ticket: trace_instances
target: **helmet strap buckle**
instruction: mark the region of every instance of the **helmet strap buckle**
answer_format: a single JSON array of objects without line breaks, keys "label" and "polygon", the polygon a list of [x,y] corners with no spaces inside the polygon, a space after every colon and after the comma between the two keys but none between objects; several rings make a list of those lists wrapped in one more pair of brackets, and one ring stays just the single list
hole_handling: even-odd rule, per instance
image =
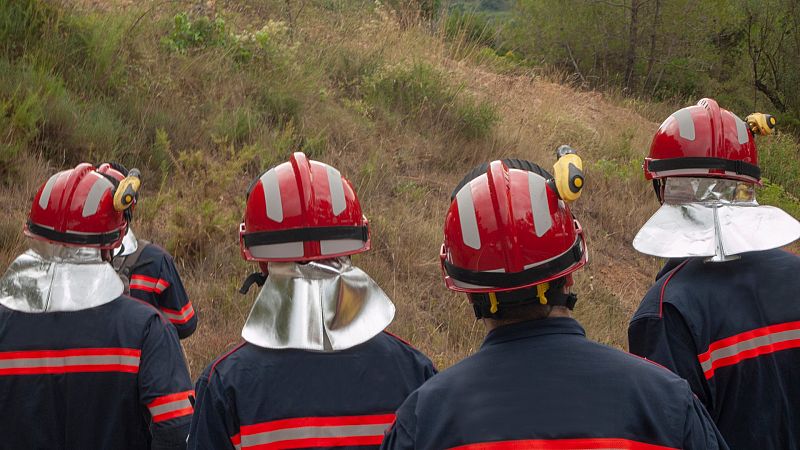
[{"label": "helmet strap buckle", "polygon": [[535,286],[537,289],[537,297],[541,305],[548,305],[548,300],[546,294],[550,287],[549,283],[546,282]]},{"label": "helmet strap buckle", "polygon": [[261,287],[265,284],[267,277],[264,273],[259,271],[250,274],[244,281],[242,285],[239,290],[239,294],[247,294],[254,283]]},{"label": "helmet strap buckle", "polygon": [[488,295],[489,300],[490,304],[489,310],[491,314],[496,314],[498,310],[498,308],[499,302],[498,302],[496,294],[494,292],[490,292]]}]

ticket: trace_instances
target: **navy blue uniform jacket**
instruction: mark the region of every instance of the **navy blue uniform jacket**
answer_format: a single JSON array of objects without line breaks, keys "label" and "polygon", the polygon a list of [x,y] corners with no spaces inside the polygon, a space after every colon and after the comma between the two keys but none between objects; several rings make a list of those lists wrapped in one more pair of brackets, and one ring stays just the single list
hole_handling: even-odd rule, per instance
[{"label": "navy blue uniform jacket", "polygon": [[454,448],[465,449],[627,449],[650,450],[681,449],[727,449],[707,413],[691,392],[686,382],[668,371],[652,363],[588,340],[579,324],[571,318],[550,318],[503,326],[490,332],[479,352],[436,376],[409,397],[397,412],[397,420],[383,444],[382,449],[410,449],[437,450]]},{"label": "navy blue uniform jacket", "polygon": [[73,312],[24,313],[0,306],[0,402],[3,414],[0,420],[0,449],[85,449],[144,450],[151,448],[151,439],[156,444],[167,442],[179,443],[185,439],[192,411],[192,385],[176,333],[153,307],[128,297],[120,297],[110,302],[93,308]]},{"label": "navy blue uniform jacket", "polygon": [[130,284],[130,295],[157,307],[176,329],[180,338],[183,339],[189,336],[195,331],[197,324],[197,318],[191,302],[180,278],[171,255],[159,246],[151,243],[145,246],[131,271]]},{"label": "navy blue uniform jacket", "polygon": [[196,385],[197,401],[189,442],[189,449],[321,448],[354,449],[377,449],[394,418],[394,412],[407,396],[436,372],[430,360],[401,340],[387,333],[381,333],[368,341],[350,349],[328,353],[297,350],[271,350],[244,343],[215,361],[203,373]]},{"label": "navy blue uniform jacket", "polygon": [[[699,258],[686,259],[662,275],[646,295],[629,325],[630,351],[658,362],[686,379],[708,410],[732,449],[767,449],[800,450],[800,257],[779,249],[742,254],[739,260],[720,263],[705,263]],[[672,260],[667,267],[676,265]]]}]

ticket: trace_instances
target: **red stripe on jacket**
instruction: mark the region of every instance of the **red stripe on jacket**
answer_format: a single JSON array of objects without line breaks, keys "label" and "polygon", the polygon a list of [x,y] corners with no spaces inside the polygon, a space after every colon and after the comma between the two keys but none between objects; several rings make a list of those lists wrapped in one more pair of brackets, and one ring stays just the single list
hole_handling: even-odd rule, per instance
[{"label": "red stripe on jacket", "polygon": [[181,325],[186,323],[194,317],[195,313],[191,302],[187,302],[187,304],[180,310],[176,310],[160,306],[158,307],[171,323]]},{"label": "red stripe on jacket", "polygon": [[308,427],[333,426],[364,425],[382,424],[384,423],[391,424],[394,420],[395,414],[382,414],[379,415],[345,416],[323,417],[315,417],[284,419],[251,425],[242,425],[240,428],[241,434],[246,435],[291,428]]},{"label": "red stripe on jacket", "polygon": [[623,450],[678,450],[676,448],[644,443],[627,439],[615,438],[586,438],[584,439],[555,439],[515,440],[478,443],[469,444],[452,448],[452,450],[550,450],[580,449],[587,450],[593,449],[614,450],[618,449]]},{"label": "red stripe on jacket", "polygon": [[716,369],[737,364],[745,360],[787,349],[800,348],[800,321],[772,325],[751,330],[716,341],[710,344],[707,351],[698,355],[698,359],[704,371],[705,378],[709,379],[714,376]]},{"label": "red stripe on jacket", "polygon": [[90,372],[114,372],[137,373],[139,369],[141,351],[137,349],[123,348],[79,348],[75,349],[43,350],[13,351],[0,352],[0,376],[7,375],[30,375]]},{"label": "red stripe on jacket", "polygon": [[130,288],[150,292],[154,292],[160,294],[170,286],[169,282],[163,279],[155,278],[137,274],[133,274],[130,279]]},{"label": "red stripe on jacket", "polygon": [[194,391],[190,390],[183,392],[165,395],[157,398],[147,404],[147,408],[150,410],[153,422],[157,423],[171,419],[190,415],[194,412],[189,397],[194,395]]},{"label": "red stripe on jacket", "polygon": [[246,449],[269,450],[349,446],[379,446],[383,440],[385,432],[395,419],[395,414],[378,414],[372,415],[321,417],[292,418],[241,426],[239,433],[231,437],[231,442],[236,448]]},{"label": "red stripe on jacket", "polygon": [[291,440],[287,440],[273,443],[250,446],[242,445],[241,450],[271,450],[294,449],[335,447],[354,446],[380,446],[384,437],[383,435],[377,436],[360,436],[346,437],[324,438],[312,438]]}]

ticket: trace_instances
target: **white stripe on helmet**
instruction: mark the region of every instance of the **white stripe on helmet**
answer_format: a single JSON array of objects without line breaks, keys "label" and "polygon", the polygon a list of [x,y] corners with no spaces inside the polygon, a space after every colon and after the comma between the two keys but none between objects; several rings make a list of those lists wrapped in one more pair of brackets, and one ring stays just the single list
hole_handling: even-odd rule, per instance
[{"label": "white stripe on helmet", "polygon": [[59,176],[65,172],[62,171],[51,176],[46,183],[39,200],[39,206],[43,209],[47,209],[52,190]]},{"label": "white stripe on helmet", "polygon": [[546,180],[541,176],[532,172],[528,172],[528,184],[535,231],[537,238],[542,236],[551,229],[553,223],[549,204],[547,194]]},{"label": "white stripe on helmet", "polygon": [[692,141],[695,141],[695,128],[690,108],[684,108],[677,111],[670,116],[673,117],[677,120],[679,128],[679,133],[682,138]]},{"label": "white stripe on helmet", "polygon": [[305,256],[304,246],[304,242],[300,241],[296,242],[291,242],[272,244],[257,245],[249,247],[251,255],[256,258],[297,258]]},{"label": "white stripe on helmet", "polygon": [[334,216],[337,216],[343,212],[346,206],[343,182],[341,174],[338,170],[330,166],[326,165],[332,208]]},{"label": "white stripe on helmet", "polygon": [[741,144],[746,144],[749,140],[749,136],[747,126],[745,122],[740,118],[737,115],[733,114],[736,125],[737,131],[738,142]]},{"label": "white stripe on helmet", "polygon": [[111,190],[115,187],[111,182],[103,176],[95,172],[92,173],[96,176],[96,179],[90,190],[83,207],[82,214],[83,217],[88,217],[96,213],[103,195],[107,190]]},{"label": "white stripe on helmet", "polygon": [[284,217],[283,212],[280,187],[278,175],[275,169],[271,169],[263,174],[260,179],[264,193],[266,209],[266,214],[268,218],[276,222],[282,222]]},{"label": "white stripe on helmet", "polygon": [[355,251],[361,249],[365,246],[365,242],[358,239],[340,239],[336,240],[320,240],[320,252],[324,255],[332,255]]},{"label": "white stripe on helmet", "polygon": [[481,248],[481,243],[474,204],[471,189],[470,183],[468,183],[457,193],[456,198],[458,209],[460,223],[464,244],[476,250]]}]

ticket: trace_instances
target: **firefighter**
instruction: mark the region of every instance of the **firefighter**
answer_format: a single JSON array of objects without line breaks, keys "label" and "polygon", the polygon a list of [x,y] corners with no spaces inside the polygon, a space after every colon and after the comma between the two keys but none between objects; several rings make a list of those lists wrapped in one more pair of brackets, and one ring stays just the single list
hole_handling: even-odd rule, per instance
[{"label": "firefighter", "polygon": [[393,321],[395,306],[375,282],[364,272],[352,264],[350,256],[370,249],[369,227],[351,185],[334,167],[309,159],[302,153],[294,153],[289,160],[259,175],[248,191],[244,219],[240,227],[240,244],[244,259],[258,262],[261,270],[247,279],[241,291],[246,292],[253,282],[263,285],[242,331],[244,342],[215,360],[203,373],[196,384],[197,404],[188,446],[192,449],[306,448],[328,448],[341,447],[378,448],[400,402],[436,372],[429,359],[405,342],[382,330]]},{"label": "firefighter", "polygon": [[[130,226],[120,246],[115,251],[112,264],[127,287],[126,294],[157,307],[176,329],[180,340],[189,337],[197,328],[197,318],[191,302],[187,294],[172,257],[167,251],[157,245],[136,237]],[[120,163],[104,163],[98,168],[100,172],[120,180],[128,175],[128,170]],[[129,222],[137,199],[134,197],[134,204],[126,210]]]},{"label": "firefighter", "polygon": [[123,296],[123,284],[109,263],[113,249],[120,245],[128,225],[124,212],[130,205],[140,182],[133,174],[120,182],[96,170],[91,164],[84,163],[51,176],[36,193],[24,230],[31,248],[14,260],[0,281],[0,395],[5,413],[0,421],[3,449],[185,449],[192,409],[192,385],[179,342],[174,330],[153,306]]},{"label": "firefighter", "polygon": [[770,133],[776,121],[765,114],[753,114],[744,121],[709,98],[679,110],[666,119],[656,133],[644,165],[645,177],[652,180],[661,206],[636,235],[633,244],[637,251],[669,259],[628,325],[630,351],[659,363],[686,379],[699,399],[703,402],[730,446],[736,449],[800,449],[800,385],[796,382],[800,369],[800,304],[796,301],[800,285],[800,257],[779,249],[800,237],[800,223],[778,208],[757,205],[754,187],[761,183],[754,134]]},{"label": "firefighter", "polygon": [[584,233],[563,198],[576,198],[584,182],[578,157],[568,148],[560,153],[574,160],[556,164],[556,180],[536,165],[525,162],[526,170],[510,168],[497,160],[470,174],[456,193],[445,220],[441,260],[446,286],[451,290],[466,293],[477,316],[489,330],[479,352],[439,374],[413,393],[398,410],[396,421],[383,444],[382,449],[705,449],[727,449],[707,413],[683,380],[657,365],[588,340],[582,327],[570,315],[577,299],[570,289],[573,283],[572,274],[588,261]]}]

